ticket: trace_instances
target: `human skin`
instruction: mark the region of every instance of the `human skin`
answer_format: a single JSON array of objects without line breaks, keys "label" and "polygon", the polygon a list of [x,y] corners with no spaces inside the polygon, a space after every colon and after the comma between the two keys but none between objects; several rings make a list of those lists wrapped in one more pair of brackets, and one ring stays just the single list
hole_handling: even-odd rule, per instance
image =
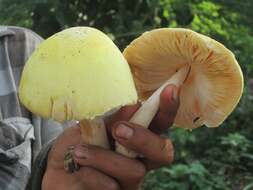
[{"label": "human skin", "polygon": [[[106,119],[105,123],[107,128],[108,134],[112,147],[116,141],[128,148],[137,152],[142,157],[136,159],[128,158],[117,153],[111,150],[107,150],[99,147],[80,143],[81,138],[80,134],[80,130],[78,126],[71,127],[65,130],[56,140],[49,153],[47,167],[43,179],[42,186],[42,190],[99,190],[103,189],[110,190],[137,190],[142,182],[145,175],[148,170],[158,168],[172,163],[174,155],[173,145],[170,139],[160,136],[160,134],[166,131],[173,123],[179,104],[179,89],[172,85],[168,85],[163,91],[160,96],[160,105],[159,110],[149,127],[149,129],[127,122],[140,105],[128,106],[122,108],[113,115]],[[64,170],[63,163],[65,153],[70,146],[74,146],[74,160],[81,166],[80,170],[73,173],[68,173]]]}]

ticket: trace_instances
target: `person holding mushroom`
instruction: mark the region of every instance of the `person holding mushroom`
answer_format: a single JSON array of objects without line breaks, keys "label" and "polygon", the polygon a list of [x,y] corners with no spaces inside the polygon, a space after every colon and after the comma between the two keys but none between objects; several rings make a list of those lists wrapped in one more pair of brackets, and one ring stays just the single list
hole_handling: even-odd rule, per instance
[{"label": "person holding mushroom", "polygon": [[[165,28],[161,29],[156,29],[145,33],[135,40],[125,49],[123,53],[130,66],[141,102],[143,103],[129,108],[132,112],[131,116],[127,114],[125,123],[116,127],[112,127],[112,135],[116,141],[116,152],[131,158],[141,158],[146,169],[151,169],[164,164],[169,164],[173,157],[173,147],[170,139],[164,139],[157,135],[162,132],[174,123],[178,127],[182,127],[190,130],[205,125],[208,127],[218,127],[228,116],[234,109],[238,103],[241,97],[243,89],[243,75],[239,65],[232,52],[218,42],[210,38],[187,29],[176,29]],[[94,163],[85,160],[86,147],[79,147],[74,154],[74,161],[84,167],[90,164],[95,167],[100,167]],[[119,180],[120,187],[113,187],[116,189],[136,189],[143,176],[141,174],[135,184],[134,181],[123,181]],[[129,175],[127,171],[138,173],[129,169],[117,174],[116,179],[121,179],[119,176]],[[121,132],[116,130],[121,128],[126,136],[119,138]],[[104,121],[109,122],[116,116],[111,116]],[[165,96],[170,97],[170,104],[166,100]],[[117,116],[126,115],[120,112],[115,114]],[[113,162],[117,166],[121,166],[121,163]],[[108,168],[113,168],[114,165],[108,164]],[[142,129],[148,127],[151,131]],[[135,142],[138,146],[130,145]],[[109,171],[105,167],[103,171]],[[128,130],[125,125],[130,126]],[[81,158],[78,157],[80,152]]]},{"label": "person holding mushroom", "polygon": [[[23,105],[32,112],[46,118],[52,118],[61,122],[71,120],[80,121],[73,127],[68,129],[55,140],[49,152],[46,169],[44,175],[32,175],[31,186],[36,185],[36,177],[42,181],[42,189],[46,190],[55,189],[83,189],[87,190],[106,189],[122,189],[133,190],[139,187],[147,171],[172,162],[173,158],[173,146],[170,140],[158,135],[163,132],[172,124],[179,104],[178,93],[178,88],[173,85],[168,86],[161,95],[161,104],[160,109],[150,128],[153,132],[133,123],[127,121],[140,106],[137,102],[137,95],[128,64],[120,51],[108,37],[99,30],[88,27],[73,27],[56,34],[44,41],[29,59],[24,68],[21,79],[19,90],[19,96]],[[113,151],[114,141],[125,141],[124,145],[136,151],[143,156],[142,160],[128,158]],[[34,165],[45,165],[45,158]],[[33,171],[38,174],[42,169],[38,168]]]},{"label": "person holding mushroom", "polygon": [[[82,189],[88,190],[115,189],[137,189],[147,171],[152,168],[157,168],[164,164],[170,164],[173,159],[173,154],[172,143],[168,153],[168,157],[158,156],[162,153],[158,146],[164,142],[171,142],[167,139],[161,138],[158,134],[168,129],[168,123],[172,123],[179,103],[176,95],[178,89],[172,85],[167,87],[161,95],[161,109],[151,126],[153,132],[131,123],[127,122],[128,118],[137,110],[140,105],[125,106],[106,119],[105,125],[108,130],[109,141],[112,142],[116,139],[124,139],[129,142],[123,145],[129,145],[128,148],[132,148],[140,154],[147,155],[145,159],[139,160],[130,159],[115,153],[114,151],[106,150],[97,146],[80,144],[81,140],[81,136],[80,127],[73,122],[61,124],[50,119],[44,119],[24,108],[20,102],[17,91],[20,80],[20,74],[24,66],[26,61],[43,40],[42,38],[30,30],[18,27],[0,26],[0,69],[1,73],[0,78],[0,138],[0,189],[7,190],[33,190]],[[80,170],[70,174],[65,171],[63,163],[65,153],[69,147],[73,147],[74,157],[82,166]],[[150,139],[154,143],[144,146],[145,139]],[[150,157],[155,152],[156,158]],[[122,171],[127,171],[124,176]],[[115,167],[116,163],[120,164]],[[46,79],[45,75],[42,79]]]},{"label": "person holding mushroom", "polygon": [[[243,87],[243,77],[239,66],[232,53],[219,43],[207,37],[189,30],[181,29],[159,29],[148,32],[132,42],[124,51],[123,55],[107,36],[94,28],[84,27],[75,27],[63,31],[54,35],[42,43],[29,59],[23,71],[19,88],[19,96],[23,105],[34,114],[62,122],[73,120],[79,120],[75,124],[68,128],[43,148],[35,161],[30,180],[27,189],[96,190],[104,189],[113,190],[136,190],[140,188],[144,177],[147,171],[169,164],[173,161],[174,154],[173,143],[167,138],[159,136],[164,132],[174,123],[179,126],[190,129],[205,125],[216,128],[232,111],[240,99]],[[142,102],[137,104],[137,92]],[[32,119],[29,126],[33,126]]]}]

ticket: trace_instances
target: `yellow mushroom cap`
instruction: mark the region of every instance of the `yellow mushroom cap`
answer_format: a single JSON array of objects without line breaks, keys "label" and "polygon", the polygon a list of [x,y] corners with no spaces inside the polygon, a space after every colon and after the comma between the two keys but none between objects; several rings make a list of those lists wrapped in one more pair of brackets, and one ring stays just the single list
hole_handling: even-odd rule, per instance
[{"label": "yellow mushroom cap", "polygon": [[134,104],[137,100],[137,94],[129,67],[124,57],[120,51],[107,35],[96,29],[88,27],[74,27],[62,31],[52,36],[43,42],[39,47],[32,55],[26,64],[22,74],[19,92],[19,96],[23,104],[32,112],[46,118],[52,118],[59,121],[72,120],[92,119],[97,116],[103,115],[106,112],[114,108],[129,104]]},{"label": "yellow mushroom cap", "polygon": [[206,36],[197,33],[188,29],[172,28],[162,28],[146,32],[138,38],[131,42],[129,46],[125,49],[123,53],[129,64],[132,71],[139,96],[143,100],[147,99],[150,95],[181,68],[185,66],[190,66],[190,72],[186,80],[181,87],[180,96],[180,106],[176,116],[174,124],[179,127],[192,129],[204,125],[211,127],[216,127],[220,125],[233,110],[239,101],[243,90],[243,74],[232,52],[230,51],[220,43]]}]

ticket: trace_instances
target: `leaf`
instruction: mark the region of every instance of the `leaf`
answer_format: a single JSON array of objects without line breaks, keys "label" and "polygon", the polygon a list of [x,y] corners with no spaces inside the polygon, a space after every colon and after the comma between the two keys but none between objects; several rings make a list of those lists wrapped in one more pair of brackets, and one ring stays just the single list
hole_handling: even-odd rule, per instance
[{"label": "leaf", "polygon": [[253,182],[251,182],[251,183],[245,186],[242,190],[252,190],[253,186]]}]

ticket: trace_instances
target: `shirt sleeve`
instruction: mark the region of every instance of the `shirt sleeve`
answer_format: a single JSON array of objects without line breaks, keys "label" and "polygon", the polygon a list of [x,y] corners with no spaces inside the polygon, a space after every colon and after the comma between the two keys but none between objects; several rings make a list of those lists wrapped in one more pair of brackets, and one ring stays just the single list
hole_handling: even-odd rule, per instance
[{"label": "shirt sleeve", "polygon": [[0,189],[9,190],[24,190],[28,181],[31,171],[31,144],[34,138],[33,127],[29,119],[18,117],[13,117],[0,121]]}]

